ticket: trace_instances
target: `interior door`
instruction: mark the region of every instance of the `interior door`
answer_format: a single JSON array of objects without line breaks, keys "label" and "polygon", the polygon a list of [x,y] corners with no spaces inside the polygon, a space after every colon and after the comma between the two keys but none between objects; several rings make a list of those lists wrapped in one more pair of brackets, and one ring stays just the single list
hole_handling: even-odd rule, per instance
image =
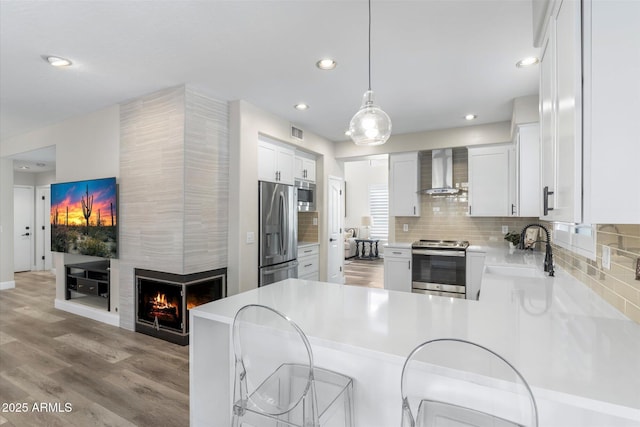
[{"label": "interior door", "polygon": [[33,234],[34,228],[33,224],[34,208],[34,188],[25,186],[14,186],[14,272],[29,271],[32,269],[33,252]]},{"label": "interior door", "polygon": [[343,266],[344,256],[342,232],[342,192],[343,180],[335,177],[330,177],[328,181],[328,232],[329,236],[328,255],[328,268],[327,281],[334,283],[344,283]]},{"label": "interior door", "polygon": [[50,211],[50,186],[40,186],[36,188],[36,206],[35,210],[36,218],[35,231],[35,262],[36,270],[50,270],[52,267],[51,244]]}]

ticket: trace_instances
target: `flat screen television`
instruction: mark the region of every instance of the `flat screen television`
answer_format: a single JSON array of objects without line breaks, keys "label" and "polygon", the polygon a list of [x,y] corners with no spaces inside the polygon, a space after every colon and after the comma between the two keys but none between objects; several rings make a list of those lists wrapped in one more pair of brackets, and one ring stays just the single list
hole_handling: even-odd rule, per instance
[{"label": "flat screen television", "polygon": [[86,255],[107,258],[116,258],[118,253],[117,210],[117,196],[116,177],[61,183],[51,184],[51,210],[50,214],[51,234],[51,251]]}]

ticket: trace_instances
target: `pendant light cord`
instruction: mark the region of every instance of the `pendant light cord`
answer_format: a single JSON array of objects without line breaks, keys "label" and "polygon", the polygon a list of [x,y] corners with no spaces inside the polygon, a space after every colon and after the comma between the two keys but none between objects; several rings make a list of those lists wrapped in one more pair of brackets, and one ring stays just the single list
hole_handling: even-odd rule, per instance
[{"label": "pendant light cord", "polygon": [[368,90],[371,91],[371,0],[368,0],[368,79],[369,83]]}]

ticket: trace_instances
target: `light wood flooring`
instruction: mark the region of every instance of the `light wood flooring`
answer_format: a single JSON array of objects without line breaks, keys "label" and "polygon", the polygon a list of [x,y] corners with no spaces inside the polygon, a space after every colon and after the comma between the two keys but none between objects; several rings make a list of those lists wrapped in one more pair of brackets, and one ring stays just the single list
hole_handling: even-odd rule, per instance
[{"label": "light wood flooring", "polygon": [[[0,416],[0,427],[17,426],[145,426],[164,427],[189,426],[189,372],[189,347],[177,345],[141,334],[111,326],[53,308],[55,295],[55,277],[47,272],[31,272],[15,274],[16,289],[0,290]],[[26,404],[26,412],[16,413],[15,403]],[[40,409],[44,403],[47,411],[34,411],[34,403]]]},{"label": "light wood flooring", "polygon": [[383,259],[381,258],[370,260],[361,260],[356,258],[346,259],[344,264],[345,284],[350,285],[379,288],[384,288],[384,280]]}]

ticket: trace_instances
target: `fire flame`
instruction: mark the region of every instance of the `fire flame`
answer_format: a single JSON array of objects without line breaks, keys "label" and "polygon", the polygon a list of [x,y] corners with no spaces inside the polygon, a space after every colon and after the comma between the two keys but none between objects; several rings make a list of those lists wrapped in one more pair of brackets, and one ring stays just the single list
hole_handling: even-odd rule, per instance
[{"label": "fire flame", "polygon": [[175,307],[175,304],[170,304],[167,300],[166,295],[159,292],[158,292],[157,296],[153,298],[153,304],[155,308],[159,309],[163,309]]}]

